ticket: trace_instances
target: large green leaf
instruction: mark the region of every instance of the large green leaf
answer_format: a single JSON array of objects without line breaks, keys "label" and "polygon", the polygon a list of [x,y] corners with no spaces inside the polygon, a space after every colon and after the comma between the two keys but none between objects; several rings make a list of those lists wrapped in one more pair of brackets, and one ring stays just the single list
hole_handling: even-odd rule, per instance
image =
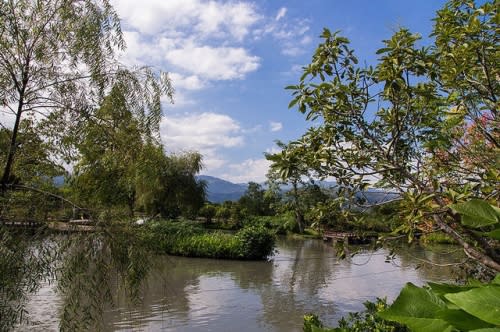
[{"label": "large green leaf", "polygon": [[446,294],[452,293],[456,293],[466,291],[477,287],[478,286],[473,286],[467,285],[467,286],[448,284],[444,284],[428,282],[428,285],[435,294],[442,296]]},{"label": "large green leaf", "polygon": [[461,331],[466,331],[483,328],[489,328],[494,326],[462,310],[447,309],[437,312],[436,315],[437,317],[444,320],[444,321],[448,322]]},{"label": "large green leaf", "polygon": [[485,321],[496,325],[500,325],[500,286],[492,285],[463,292],[445,295],[444,297],[465,311]]},{"label": "large green leaf", "polygon": [[464,203],[454,204],[449,207],[462,216],[462,224],[471,227],[476,228],[491,225],[499,222],[500,217],[498,212],[489,204],[482,200],[477,199],[473,199]]},{"label": "large green leaf", "polygon": [[398,297],[387,311],[383,312],[389,315],[400,316],[407,316],[423,318],[434,318],[436,311],[447,308],[444,301],[430,291],[426,289],[418,287],[411,283],[407,283],[400,293]]},{"label": "large green leaf", "polygon": [[453,326],[444,320],[440,319],[428,318],[420,318],[404,316],[387,316],[381,313],[380,316],[387,320],[395,321],[402,324],[406,325],[411,331],[416,332],[450,332],[455,330]]},{"label": "large green leaf", "polygon": [[483,235],[495,240],[499,240],[500,242],[500,228],[498,228],[494,230],[489,232],[483,233],[482,233]]},{"label": "large green leaf", "polygon": [[469,332],[500,332],[500,328],[495,327],[493,328],[487,328],[472,330]]},{"label": "large green leaf", "polygon": [[452,327],[449,323],[442,319],[436,317],[436,313],[446,309],[446,304],[437,296],[427,289],[417,287],[411,283],[407,283],[396,300],[389,309],[379,313],[380,317],[389,320],[398,322],[406,325],[414,331],[451,331]]}]

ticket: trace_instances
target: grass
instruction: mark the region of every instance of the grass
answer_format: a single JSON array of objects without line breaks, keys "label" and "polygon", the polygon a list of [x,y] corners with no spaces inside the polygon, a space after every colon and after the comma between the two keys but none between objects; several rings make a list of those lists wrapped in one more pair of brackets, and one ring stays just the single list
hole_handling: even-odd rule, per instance
[{"label": "grass", "polygon": [[456,241],[446,234],[445,234],[441,232],[434,232],[436,233],[431,233],[423,235],[420,239],[421,242],[425,244],[456,244]]},{"label": "grass", "polygon": [[179,222],[159,221],[147,225],[144,229],[144,238],[151,248],[157,252],[180,256],[224,259],[257,260],[265,259],[274,252],[275,236],[273,232],[261,226],[252,226],[246,227],[234,234],[225,233],[220,231],[212,231],[204,229],[202,226],[187,222]]}]

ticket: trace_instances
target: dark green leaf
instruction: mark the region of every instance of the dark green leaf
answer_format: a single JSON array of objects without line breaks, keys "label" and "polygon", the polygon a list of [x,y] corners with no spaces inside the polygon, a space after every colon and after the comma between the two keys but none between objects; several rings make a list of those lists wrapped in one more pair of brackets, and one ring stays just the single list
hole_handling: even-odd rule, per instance
[{"label": "dark green leaf", "polygon": [[378,50],[377,49],[376,54],[380,54],[385,53],[391,50],[390,48],[382,48]]},{"label": "dark green leaf", "polygon": [[448,284],[441,284],[429,282],[428,285],[434,293],[441,296],[446,294],[455,293],[466,291],[472,289],[477,287],[471,286],[464,286]]},{"label": "dark green leaf", "polygon": [[485,328],[493,327],[492,325],[485,322],[469,314],[462,310],[447,309],[437,313],[438,317],[450,323],[455,327],[462,331],[466,331],[474,329]]},{"label": "dark green leaf", "polygon": [[388,310],[384,312],[385,315],[418,317],[425,318],[434,318],[436,311],[446,308],[445,303],[437,296],[430,291],[426,289],[418,287],[411,283],[407,283],[398,297]]},{"label": "dark green leaf", "polygon": [[499,240],[500,242],[500,229],[496,229],[494,230],[489,232],[483,233],[482,234],[492,239]]},{"label": "dark green leaf", "polygon": [[288,108],[291,108],[296,105],[299,100],[299,98],[295,98],[289,103]]}]

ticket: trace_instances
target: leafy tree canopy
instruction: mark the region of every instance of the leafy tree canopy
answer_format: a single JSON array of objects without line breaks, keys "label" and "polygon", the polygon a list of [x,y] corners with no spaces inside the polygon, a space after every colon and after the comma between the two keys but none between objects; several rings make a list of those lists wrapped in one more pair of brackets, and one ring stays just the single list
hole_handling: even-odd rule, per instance
[{"label": "leafy tree canopy", "polygon": [[[58,148],[58,152],[68,160],[73,156],[75,140],[79,137],[82,124],[99,116],[96,111],[111,87],[119,86],[130,111],[137,120],[141,130],[146,134],[153,135],[157,132],[161,116],[160,97],[166,94],[172,96],[173,90],[166,74],[155,72],[149,68],[129,69],[116,62],[116,51],[123,50],[125,46],[118,17],[108,0],[9,0],[0,2],[0,91],[1,111],[12,115],[13,125],[9,135],[8,153],[2,166],[1,188],[3,193],[12,183],[12,168],[17,157],[18,137],[22,120],[29,118],[38,132],[45,135]],[[3,122],[1,127],[8,127]]]},{"label": "leafy tree canopy", "polygon": [[[383,41],[384,47],[377,51],[379,58],[376,66],[362,66],[349,45],[349,40],[326,29],[321,33],[322,42],[316,50],[309,65],[305,66],[298,84],[287,87],[294,96],[289,106],[295,107],[316,125],[308,130],[301,138],[288,144],[281,153],[270,158],[283,175],[292,176],[284,156],[300,156],[301,165],[318,177],[335,177],[348,197],[372,184],[381,187],[399,190],[404,201],[401,212],[406,223],[395,231],[410,233],[443,230],[462,245],[467,255],[494,270],[500,271],[500,258],[497,240],[488,234],[496,234],[499,226],[498,219],[492,224],[479,223],[482,233],[471,230],[471,223],[463,212],[453,208],[452,204],[461,204],[473,198],[483,200],[486,205],[492,204],[494,210],[499,198],[499,179],[498,165],[500,130],[498,112],[499,78],[498,7],[493,0],[478,5],[472,1],[454,0],[447,3],[437,14],[432,35],[434,43],[427,47],[418,47],[419,36],[402,27],[389,39]],[[483,208],[475,203],[474,218],[478,218]]]}]

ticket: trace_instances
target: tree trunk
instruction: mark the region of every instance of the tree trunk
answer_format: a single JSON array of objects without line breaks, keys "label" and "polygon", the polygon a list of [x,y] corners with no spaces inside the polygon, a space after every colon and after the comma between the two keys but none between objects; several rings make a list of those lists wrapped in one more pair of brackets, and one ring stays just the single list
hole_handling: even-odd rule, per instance
[{"label": "tree trunk", "polygon": [[500,272],[500,264],[487,255],[483,253],[470,244],[456,231],[451,227],[443,220],[441,216],[435,214],[433,217],[436,223],[445,233],[449,235],[459,243],[463,248],[467,256],[498,272]]},{"label": "tree trunk", "polygon": [[17,138],[21,119],[22,111],[24,104],[23,94],[21,94],[16,115],[16,118],[13,130],[12,131],[11,142],[10,140],[9,150],[0,185],[0,191],[3,195],[7,189],[11,175],[12,167],[17,146]]},{"label": "tree trunk", "polygon": [[127,205],[129,210],[129,216],[132,218],[134,218],[134,214],[135,200],[135,191],[130,195],[129,196],[127,201]]},{"label": "tree trunk", "polygon": [[304,232],[304,217],[302,213],[299,212],[301,211],[295,211],[296,221],[299,229],[299,233],[303,234],[302,233]]},{"label": "tree trunk", "polygon": [[296,221],[299,229],[299,233],[303,234],[304,228],[304,218],[303,214],[300,210],[298,195],[298,190],[297,181],[294,181],[293,184],[294,207],[295,211]]}]

